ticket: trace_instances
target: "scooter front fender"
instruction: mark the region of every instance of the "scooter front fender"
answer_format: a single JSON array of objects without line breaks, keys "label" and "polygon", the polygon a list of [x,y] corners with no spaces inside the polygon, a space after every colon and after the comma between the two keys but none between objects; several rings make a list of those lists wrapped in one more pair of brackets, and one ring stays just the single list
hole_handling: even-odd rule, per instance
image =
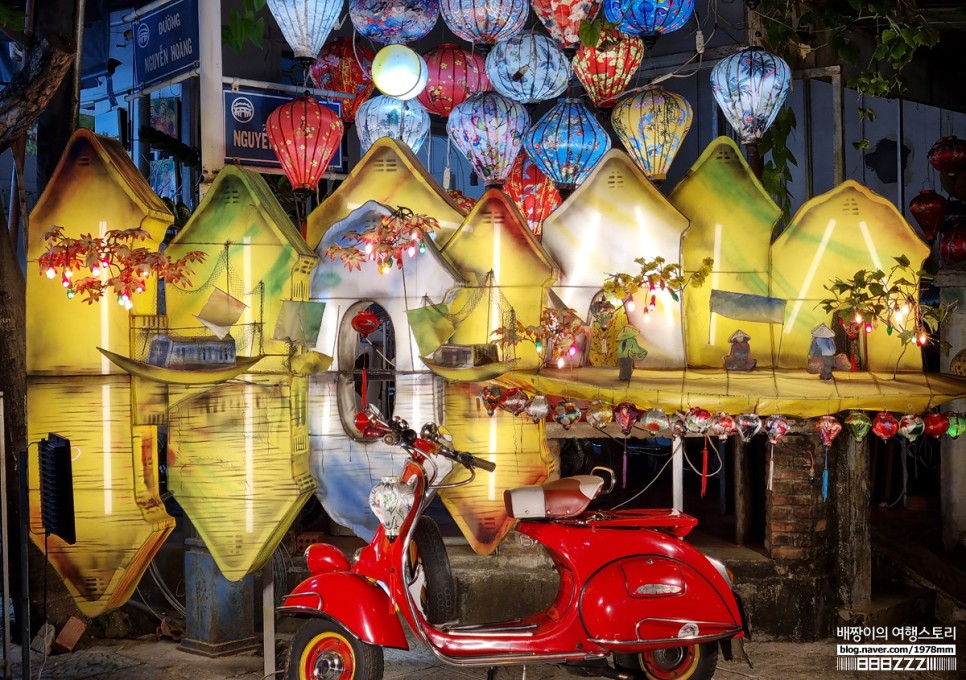
[{"label": "scooter front fender", "polygon": [[363,576],[349,572],[319,574],[303,581],[289,594],[285,596],[283,603],[278,609],[280,613],[298,616],[323,616],[333,619],[362,641],[370,644],[405,649],[409,648],[394,606],[386,592],[376,584]]}]

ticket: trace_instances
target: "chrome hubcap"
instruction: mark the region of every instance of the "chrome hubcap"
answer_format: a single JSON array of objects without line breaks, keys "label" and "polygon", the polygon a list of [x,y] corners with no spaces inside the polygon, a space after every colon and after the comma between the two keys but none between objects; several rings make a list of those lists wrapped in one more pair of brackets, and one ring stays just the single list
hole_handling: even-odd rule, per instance
[{"label": "chrome hubcap", "polygon": [[313,680],[337,680],[341,678],[345,669],[343,657],[336,652],[328,651],[321,654],[316,658],[313,671]]},{"label": "chrome hubcap", "polygon": [[677,648],[654,650],[653,657],[655,663],[664,668],[673,668],[680,664],[684,660],[685,654],[685,647],[677,647]]}]

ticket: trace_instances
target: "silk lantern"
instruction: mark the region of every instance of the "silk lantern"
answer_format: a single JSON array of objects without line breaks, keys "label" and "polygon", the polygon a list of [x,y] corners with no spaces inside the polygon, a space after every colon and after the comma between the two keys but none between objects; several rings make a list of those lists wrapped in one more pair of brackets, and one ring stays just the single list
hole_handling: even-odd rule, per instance
[{"label": "silk lantern", "polygon": [[668,430],[670,426],[668,415],[663,409],[657,408],[652,408],[645,412],[642,419],[642,425],[645,430],[652,434],[662,431]]},{"label": "silk lantern", "polygon": [[521,151],[517,156],[503,186],[504,191],[520,209],[533,233],[540,240],[543,222],[561,203],[561,195],[550,179],[528,155],[525,151]]},{"label": "silk lantern", "polygon": [[596,429],[602,429],[613,421],[613,406],[604,402],[599,400],[594,400],[588,407],[585,414],[586,422]]},{"label": "silk lantern", "polygon": [[510,388],[503,393],[498,405],[502,409],[516,416],[523,412],[529,399],[524,391],[519,388]]},{"label": "silk lantern", "polygon": [[349,0],[349,15],[353,25],[361,35],[375,42],[383,44],[397,44],[415,41],[427,35],[435,25],[439,16],[439,0],[395,0],[388,2],[381,0]]},{"label": "silk lantern", "polygon": [[541,395],[535,395],[528,400],[525,411],[530,417],[534,424],[546,418],[549,414],[549,405],[545,396]]},{"label": "silk lantern", "polygon": [[381,95],[372,98],[359,107],[357,114],[356,128],[363,154],[367,152],[374,142],[381,137],[389,137],[406,143],[413,152],[417,152],[425,141],[430,131],[430,118],[424,107],[415,100],[403,100]]},{"label": "silk lantern", "polygon": [[829,449],[836,438],[842,430],[842,425],[835,416],[830,415],[826,415],[816,421],[815,426],[824,446],[824,461],[822,479],[822,495],[823,501],[827,500],[829,487],[829,478],[828,459]]},{"label": "silk lantern", "polygon": [[959,413],[949,413],[948,415],[949,425],[946,434],[952,439],[956,439],[966,432],[966,415]]},{"label": "silk lantern", "polygon": [[672,416],[669,417],[669,428],[673,437],[684,437],[687,433],[687,422],[686,424],[685,414],[676,411]]},{"label": "silk lantern", "polygon": [[499,186],[504,182],[521,147],[524,134],[529,126],[529,116],[522,105],[493,92],[483,92],[472,96],[451,111],[447,124],[447,135],[469,161],[474,170],[487,186]]},{"label": "silk lantern", "polygon": [[484,408],[489,416],[493,416],[501,401],[503,393],[502,389],[498,387],[486,386],[481,391],[479,396]]},{"label": "silk lantern", "polygon": [[880,411],[872,421],[871,431],[885,441],[891,438],[897,434],[899,424],[896,418],[889,412],[885,411]]},{"label": "silk lantern", "polygon": [[579,32],[581,24],[585,21],[590,22],[594,20],[600,8],[601,0],[532,0],[531,4],[537,16],[553,40],[557,42],[564,49],[575,47],[580,41]]},{"label": "silk lantern", "polygon": [[369,47],[361,43],[354,46],[351,39],[340,37],[326,43],[310,68],[309,75],[314,85],[320,89],[347,93],[355,96],[342,100],[342,119],[344,123],[352,123],[359,107],[372,93],[375,87],[371,75],[372,60],[376,54]]},{"label": "silk lantern", "polygon": [[637,37],[626,35],[615,30],[605,29],[601,30],[601,37],[596,46],[592,47],[581,45],[572,59],[572,68],[595,106],[603,108],[613,107],[618,97],[622,94],[642,63],[645,52],[644,41]]},{"label": "silk lantern", "polygon": [[613,413],[614,419],[620,428],[621,432],[626,436],[630,435],[634,426],[641,417],[641,413],[632,402],[622,402],[615,407]]},{"label": "silk lantern", "polygon": [[698,407],[692,407],[685,413],[685,423],[687,431],[694,434],[702,434],[706,433],[712,422],[712,416],[710,412],[705,409]]},{"label": "silk lantern", "polygon": [[610,22],[618,25],[618,29],[630,35],[641,35],[650,45],[660,36],[678,30],[684,26],[692,16],[694,8],[694,0],[604,0],[603,7],[606,19]]},{"label": "silk lantern", "polygon": [[416,98],[430,113],[444,117],[448,116],[454,107],[465,101],[470,95],[492,89],[485,71],[485,61],[480,55],[470,53],[453,44],[444,44],[436,47],[424,56],[428,71],[428,81],[426,87]]},{"label": "silk lantern", "polygon": [[845,420],[845,424],[849,429],[852,436],[856,442],[860,442],[864,440],[871,428],[872,422],[868,415],[863,411],[851,411]]},{"label": "silk lantern", "polygon": [[737,431],[743,442],[750,442],[752,438],[760,432],[762,428],[762,422],[759,416],[753,413],[739,414],[736,421]]},{"label": "silk lantern", "polygon": [[924,421],[918,414],[907,414],[902,416],[899,422],[897,434],[910,442],[916,441],[924,432]]},{"label": "silk lantern", "polygon": [[943,174],[954,176],[966,168],[966,140],[961,140],[954,136],[946,136],[937,141],[930,149],[926,157],[931,166]]},{"label": "silk lantern", "polygon": [[377,52],[372,65],[372,76],[374,84],[383,94],[405,100],[411,99],[419,95],[426,87],[428,80],[428,67],[423,57],[404,45],[388,45]]},{"label": "silk lantern", "polygon": [[505,97],[524,104],[532,104],[558,96],[565,91],[570,81],[571,67],[566,57],[547,36],[531,33],[525,33],[498,42],[486,58],[486,73],[494,89]]},{"label": "silk lantern", "polygon": [[640,168],[653,182],[660,183],[665,179],[668,169],[691,126],[693,114],[690,104],[680,95],[655,87],[650,87],[640,93],[622,100],[615,106],[611,119],[617,136]]},{"label": "silk lantern", "polygon": [[950,421],[946,414],[938,412],[929,413],[923,420],[924,428],[924,434],[937,438],[941,437],[949,428]]},{"label": "silk lantern", "polygon": [[310,62],[316,58],[338,18],[343,4],[341,0],[268,0],[267,4],[281,30],[286,41],[293,51],[296,59]]},{"label": "silk lantern", "polygon": [[945,219],[948,205],[947,199],[933,190],[929,189],[924,189],[915,197],[911,201],[909,207],[910,212],[921,229],[927,241],[932,242],[937,237]]},{"label": "silk lantern", "polygon": [[339,148],[344,130],[343,123],[333,110],[320,104],[314,97],[302,96],[280,106],[271,112],[266,121],[266,130],[269,142],[293,188],[297,192],[308,193],[315,190],[335,152]]},{"label": "silk lantern", "polygon": [[766,130],[772,124],[787,96],[791,80],[791,70],[784,60],[758,47],[751,47],[730,55],[717,63],[711,71],[712,93],[723,113],[738,134],[742,144],[757,144]]},{"label": "silk lantern", "polygon": [[725,412],[717,412],[714,416],[708,428],[708,433],[718,437],[720,441],[724,442],[732,434],[736,431],[737,425],[735,419]]},{"label": "silk lantern", "polygon": [[582,414],[575,402],[566,399],[558,402],[554,410],[554,421],[568,431],[580,418]]},{"label": "silk lantern", "polygon": [[527,154],[533,161],[553,182],[561,192],[570,192],[585,180],[596,165],[611,147],[610,139],[606,131],[597,121],[585,103],[578,99],[561,99],[539,120],[525,136],[523,144]]},{"label": "silk lantern", "polygon": [[529,3],[525,0],[440,0],[440,10],[444,21],[453,33],[465,40],[476,45],[491,45],[500,40],[509,39],[522,31],[529,13]]}]

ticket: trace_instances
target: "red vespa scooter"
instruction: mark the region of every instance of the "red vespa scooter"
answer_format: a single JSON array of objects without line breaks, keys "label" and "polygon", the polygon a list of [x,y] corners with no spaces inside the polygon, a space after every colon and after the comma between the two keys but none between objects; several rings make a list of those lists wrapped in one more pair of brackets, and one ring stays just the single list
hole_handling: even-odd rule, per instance
[{"label": "red vespa scooter", "polygon": [[[409,648],[397,611],[440,660],[450,664],[491,667],[512,664],[556,663],[579,675],[624,679],[707,680],[714,676],[719,644],[730,658],[731,639],[744,637],[743,620],[727,568],[680,540],[696,525],[696,519],[673,510],[586,511],[588,504],[603,488],[606,479],[594,474],[565,478],[539,486],[509,490],[504,494],[509,513],[520,520],[516,530],[542,544],[559,574],[559,590],[553,603],[544,611],[516,620],[470,626],[454,621],[455,599],[446,552],[435,524],[423,514],[439,487],[455,462],[471,473],[460,485],[473,481],[477,468],[494,471],[494,463],[450,448],[431,422],[418,435],[402,419],[387,420],[371,405],[356,420],[361,432],[405,449],[411,455],[400,478],[378,485],[370,499],[381,525],[370,542],[350,562],[335,546],[312,544],[305,553],[311,575],[286,596],[279,612],[308,618],[294,637],[285,676],[290,680],[382,680],[384,647]],[[613,471],[595,468],[608,474],[613,488]]]}]

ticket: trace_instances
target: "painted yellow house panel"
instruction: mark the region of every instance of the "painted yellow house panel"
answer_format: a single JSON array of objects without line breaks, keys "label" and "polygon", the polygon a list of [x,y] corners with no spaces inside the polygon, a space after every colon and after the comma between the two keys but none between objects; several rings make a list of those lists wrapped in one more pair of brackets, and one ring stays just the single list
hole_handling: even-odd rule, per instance
[{"label": "painted yellow house panel", "polygon": [[[307,379],[297,378],[285,383],[226,383],[204,391],[172,388],[167,458],[170,490],[188,515],[224,576],[236,581],[263,566],[316,486],[310,472],[307,430]],[[300,391],[296,399],[293,390]]]},{"label": "painted yellow house panel", "polygon": [[306,241],[315,248],[328,228],[370,200],[382,203],[395,209],[401,205],[417,213],[434,217],[441,226],[436,238],[437,244],[443,244],[459,226],[465,214],[452,200],[407,146],[387,137],[379,138],[354,167],[344,181],[308,216]]},{"label": "painted yellow house panel", "polygon": [[[117,140],[100,136],[81,128],[72,137],[50,180],[30,216],[27,240],[26,334],[27,340],[27,370],[30,375],[101,374],[122,372],[96,351],[98,346],[126,356],[129,352],[128,312],[108,293],[99,302],[88,305],[80,299],[68,300],[59,275],[52,280],[40,274],[36,260],[47,250],[43,235],[54,226],[62,227],[66,236],[78,238],[86,234],[102,237],[107,231],[142,228],[150,237],[137,245],[156,250],[173,218],[162,201],[150,188]],[[145,294],[133,296],[133,313],[153,313],[156,300],[154,279],[148,282]]]},{"label": "painted yellow house panel", "polygon": [[752,353],[760,367],[774,366],[770,324],[726,317],[710,311],[711,290],[767,296],[771,235],[781,211],[754,176],[736,143],[723,135],[712,141],[669,196],[670,202],[690,220],[690,226],[682,240],[682,265],[687,272],[699,269],[705,258],[714,258],[714,269],[703,286],[687,288],[683,297],[686,352],[688,367],[721,367],[723,357],[731,351],[729,339],[738,328],[751,336]]},{"label": "painted yellow house panel", "polygon": [[[495,329],[511,324],[514,318],[525,325],[539,325],[547,289],[556,279],[558,268],[532,234],[525,219],[511,199],[498,189],[491,189],[484,194],[457,231],[440,251],[467,280],[483,283],[492,271],[493,289],[486,287],[469,315],[459,325],[450,342],[457,344],[473,344],[489,342]],[[521,343],[514,349],[519,360],[516,369],[537,368],[543,361],[530,343]]]},{"label": "painted yellow house panel", "polygon": [[314,252],[307,246],[262,178],[254,172],[228,165],[218,175],[197,210],[168,247],[165,253],[175,258],[195,249],[207,253],[206,262],[192,266],[194,272],[189,289],[166,285],[167,314],[169,330],[172,334],[190,336],[206,332],[197,317],[218,289],[245,305],[240,317],[230,330],[239,356],[268,355],[253,369],[258,372],[279,372],[288,353],[287,343],[271,339],[284,300],[307,300],[309,296],[309,275],[317,260]]},{"label": "painted yellow house panel", "polygon": [[[771,267],[772,295],[787,299],[784,328],[775,328],[776,343],[780,350],[779,366],[785,368],[803,368],[806,364],[812,329],[821,323],[833,324],[831,318],[817,303],[829,295],[825,287],[836,278],[849,279],[860,269],[888,271],[895,263],[893,257],[905,255],[917,269],[929,255],[929,249],[892,203],[851,179],[828,192],[810,200],[799,209],[789,226],[772,245]],[[917,350],[904,352],[896,334],[889,335],[880,327],[868,336],[868,370],[877,371],[922,371],[921,353]]]},{"label": "painted yellow house panel", "polygon": [[[633,261],[637,258],[652,259],[661,255],[669,263],[679,263],[681,236],[688,226],[688,219],[675,208],[646,177],[626,153],[612,148],[570,197],[544,221],[542,243],[560,268],[560,281],[553,287],[562,301],[588,321],[590,303],[601,288],[608,274],[638,272],[640,267]],[[635,296],[635,309],[628,314],[630,323],[641,331],[641,344],[648,350],[648,356],[636,365],[652,368],[683,367],[685,362],[681,334],[681,306],[662,290],[656,294],[656,309],[651,323],[644,325],[643,313],[649,301],[644,291]]]},{"label": "painted yellow house panel", "polygon": [[[84,615],[92,617],[121,606],[129,599],[151,561],[175,525],[160,499],[157,480],[157,447],[154,426],[132,427],[130,379],[126,376],[83,376],[75,377],[28,377],[28,439],[35,442],[53,432],[70,439],[73,453],[72,466],[76,543],[70,546],[55,535],[46,540],[47,557]],[[42,552],[46,546],[41,518],[38,449],[31,446],[29,458],[29,490],[31,539]]]}]

